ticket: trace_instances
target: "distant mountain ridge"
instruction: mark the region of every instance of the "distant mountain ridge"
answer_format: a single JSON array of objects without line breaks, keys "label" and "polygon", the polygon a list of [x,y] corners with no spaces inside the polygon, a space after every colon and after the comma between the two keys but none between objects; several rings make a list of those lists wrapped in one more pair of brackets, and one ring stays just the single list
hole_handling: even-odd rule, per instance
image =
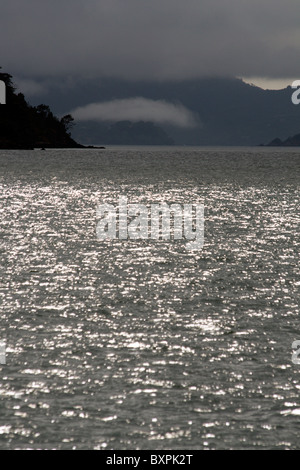
[{"label": "distant mountain ridge", "polygon": [[[84,106],[88,104],[135,97],[142,97],[153,100],[164,100],[171,103],[181,104],[198,116],[202,125],[194,128],[183,128],[162,124],[158,124],[177,145],[260,145],[272,141],[276,135],[282,140],[299,133],[300,129],[300,106],[295,106],[291,101],[292,91],[291,87],[281,90],[264,90],[234,78],[206,78],[190,80],[157,82],[143,81],[130,81],[114,79],[82,79],[69,86],[61,87],[51,87],[43,94],[33,97],[33,102],[38,100],[47,101],[56,112],[61,115],[68,113],[76,107]],[[97,126],[101,127],[103,123],[99,124],[95,121],[82,122],[78,121],[72,132],[72,136],[84,143],[94,138]],[[112,124],[107,122],[107,126]]]},{"label": "distant mountain ridge", "polygon": [[293,136],[291,136],[284,140],[279,139],[281,138],[276,138],[271,141],[271,142],[266,145],[269,146],[280,146],[289,147],[287,146],[294,147],[300,147],[300,133]]}]

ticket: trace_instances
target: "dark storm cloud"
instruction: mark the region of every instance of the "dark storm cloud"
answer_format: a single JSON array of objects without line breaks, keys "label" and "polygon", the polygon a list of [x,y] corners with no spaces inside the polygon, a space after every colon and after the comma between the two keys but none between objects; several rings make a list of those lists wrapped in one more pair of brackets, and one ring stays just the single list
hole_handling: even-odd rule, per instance
[{"label": "dark storm cloud", "polygon": [[0,46],[1,64],[5,69],[17,74],[30,77],[35,76],[45,77],[65,75],[96,76],[113,76],[125,78],[169,79],[173,78],[180,79],[210,75],[292,77],[299,77],[300,21],[300,5],[298,0],[186,0],[22,0],[11,0],[0,6]]}]

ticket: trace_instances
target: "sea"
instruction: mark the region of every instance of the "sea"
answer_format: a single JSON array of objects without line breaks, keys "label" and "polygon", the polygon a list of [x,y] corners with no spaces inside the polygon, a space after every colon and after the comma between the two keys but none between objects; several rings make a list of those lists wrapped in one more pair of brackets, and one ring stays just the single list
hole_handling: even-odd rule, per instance
[{"label": "sea", "polygon": [[[216,450],[299,449],[300,425],[300,358],[299,297],[300,288],[299,249],[300,150],[296,148],[246,147],[109,147],[102,149],[0,151],[0,449],[85,450]],[[116,205],[122,195],[132,204],[202,204],[204,208],[204,245],[197,250],[187,250],[185,239],[100,239],[96,236],[97,206],[102,203]]]}]

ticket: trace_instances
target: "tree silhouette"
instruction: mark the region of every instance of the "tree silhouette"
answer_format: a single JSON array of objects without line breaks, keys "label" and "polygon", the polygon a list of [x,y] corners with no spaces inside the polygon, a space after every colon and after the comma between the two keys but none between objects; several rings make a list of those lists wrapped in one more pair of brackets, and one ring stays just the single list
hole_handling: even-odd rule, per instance
[{"label": "tree silhouette", "polygon": [[66,114],[68,115],[63,116],[60,121],[68,135],[71,135],[71,132],[70,132],[74,125],[74,119],[71,114]]}]

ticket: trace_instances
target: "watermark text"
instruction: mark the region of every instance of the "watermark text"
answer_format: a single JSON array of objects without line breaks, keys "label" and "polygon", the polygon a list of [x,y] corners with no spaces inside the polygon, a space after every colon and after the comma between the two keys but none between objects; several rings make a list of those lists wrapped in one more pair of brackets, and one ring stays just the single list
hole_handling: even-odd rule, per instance
[{"label": "watermark text", "polygon": [[298,365],[300,365],[300,342],[299,340],[292,342],[292,347],[294,351],[292,355],[292,360],[293,364]]},{"label": "watermark text", "polygon": [[169,205],[164,202],[157,204],[151,204],[149,208],[143,204],[128,204],[128,198],[122,195],[119,199],[118,207],[111,204],[104,204],[98,205],[96,215],[98,220],[96,228],[96,233],[99,240],[115,239],[124,240],[143,240],[147,239],[156,240],[178,240],[185,239],[188,241],[186,245],[186,250],[199,250],[203,247],[204,241],[204,208],[203,204],[173,204]]},{"label": "watermark text", "polygon": [[293,92],[291,99],[293,104],[295,105],[299,105],[300,103],[300,80],[297,80],[293,82],[291,87],[293,88],[291,89],[295,89],[297,90]]},{"label": "watermark text", "polygon": [[6,342],[4,340],[0,340],[0,365],[5,365],[6,363]]},{"label": "watermark text", "polygon": [[0,80],[0,104],[6,104],[6,86],[4,81]]}]

